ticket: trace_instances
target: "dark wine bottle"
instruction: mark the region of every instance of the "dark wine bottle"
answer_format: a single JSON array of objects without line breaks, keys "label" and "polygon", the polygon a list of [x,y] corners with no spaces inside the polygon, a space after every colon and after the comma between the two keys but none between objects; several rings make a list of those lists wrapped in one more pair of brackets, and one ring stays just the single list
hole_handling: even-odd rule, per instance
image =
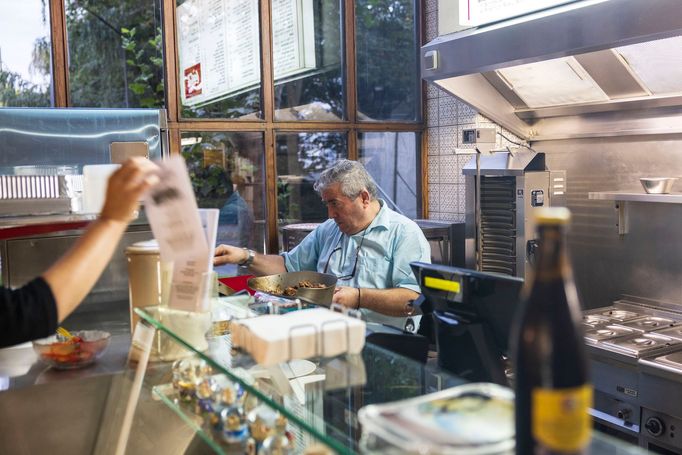
[{"label": "dark wine bottle", "polygon": [[591,439],[591,420],[587,410],[592,406],[592,387],[590,383],[581,324],[581,308],[572,275],[572,270],[567,256],[565,232],[570,220],[570,212],[564,208],[546,208],[537,211],[536,220],[539,244],[533,276],[524,290],[523,302],[516,319],[511,342],[514,366],[516,402],[516,453],[520,455],[547,454],[583,454]]}]

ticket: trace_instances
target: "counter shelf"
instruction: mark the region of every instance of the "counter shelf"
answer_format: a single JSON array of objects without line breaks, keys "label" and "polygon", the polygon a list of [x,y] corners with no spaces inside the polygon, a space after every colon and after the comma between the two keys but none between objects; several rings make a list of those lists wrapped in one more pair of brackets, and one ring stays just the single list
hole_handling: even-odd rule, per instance
[{"label": "counter shelf", "polygon": [[[360,407],[374,403],[382,403],[399,399],[418,396],[462,383],[463,381],[439,370],[396,355],[377,346],[366,344],[361,355],[343,355],[331,358],[313,359],[316,369],[311,375],[288,380],[289,367],[286,362],[273,367],[259,367],[250,356],[240,351],[230,349],[229,335],[213,338],[208,342],[209,348],[204,352],[200,351],[142,309],[137,308],[136,312],[140,317],[174,341],[213,367],[214,373],[221,373],[271,408],[279,412],[288,419],[290,425],[299,430],[303,437],[321,442],[337,453],[346,454],[357,453],[360,431],[355,416]],[[211,431],[205,431],[189,407],[176,403],[170,389],[163,384],[155,384],[154,393],[176,413],[219,453],[225,450],[225,445],[215,439]],[[269,381],[259,380],[264,376],[271,376]]]},{"label": "counter shelf", "polygon": [[205,427],[201,418],[192,411],[191,405],[182,403],[177,399],[171,385],[166,383],[165,385],[155,386],[152,389],[154,396],[160,399],[166,406],[177,414],[185,423],[190,428],[195,431],[214,452],[221,455],[227,455],[228,452],[223,444],[215,439],[211,433]]},{"label": "counter shelf", "polygon": [[588,192],[588,199],[592,200],[613,201],[617,212],[617,222],[618,234],[622,236],[629,233],[629,209],[630,203],[657,203],[682,204],[682,193],[651,194],[639,192],[606,191],[604,192]]},{"label": "counter shelf", "polygon": [[[201,352],[143,310],[138,308],[137,314],[159,331],[212,366],[215,374],[222,374],[231,381],[237,383],[248,393],[257,398],[269,408],[280,413],[288,419],[290,429],[299,443],[301,438],[309,444],[319,441],[338,454],[360,453],[360,430],[356,414],[362,406],[389,402],[420,396],[467,382],[430,364],[424,365],[366,342],[362,354],[354,356],[344,355],[333,358],[315,359],[315,369],[308,384],[298,380],[288,380],[285,374],[287,363],[268,368],[258,366],[251,357],[241,352],[229,349],[229,335],[213,337],[206,352]],[[175,413],[217,453],[227,453],[226,445],[215,439],[213,432],[205,429],[197,415],[187,406],[174,399],[174,392],[170,384],[170,362],[149,365],[145,388],[151,386],[151,393]],[[645,454],[644,450],[594,430],[591,445],[592,453],[628,455]],[[305,448],[306,444],[296,446],[298,453]],[[165,374],[159,375],[161,369]]]}]

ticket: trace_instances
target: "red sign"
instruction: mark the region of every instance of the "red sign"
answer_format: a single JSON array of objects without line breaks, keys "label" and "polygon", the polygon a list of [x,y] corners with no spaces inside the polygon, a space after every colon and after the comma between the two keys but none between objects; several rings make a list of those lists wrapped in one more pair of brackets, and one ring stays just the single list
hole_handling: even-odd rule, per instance
[{"label": "red sign", "polygon": [[187,99],[202,94],[202,88],[201,65],[202,64],[198,63],[184,70],[184,78],[185,98]]}]

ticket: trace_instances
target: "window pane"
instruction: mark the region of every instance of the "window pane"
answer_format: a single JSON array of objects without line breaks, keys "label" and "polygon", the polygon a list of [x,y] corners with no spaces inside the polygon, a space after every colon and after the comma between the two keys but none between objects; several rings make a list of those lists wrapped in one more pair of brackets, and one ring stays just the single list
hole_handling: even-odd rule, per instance
[{"label": "window pane", "polygon": [[272,0],[273,53],[275,84],[275,119],[282,121],[314,120],[319,121],[335,121],[344,119],[343,64],[344,47],[341,30],[341,0]]},{"label": "window pane", "polygon": [[49,22],[49,5],[44,0],[0,0],[0,71],[0,107],[47,107],[53,105],[51,98],[51,44]]},{"label": "window pane", "polygon": [[378,185],[381,198],[388,202],[390,207],[412,219],[418,218],[420,197],[419,166],[418,160],[419,154],[419,134],[410,132],[383,132],[359,133],[359,158]]},{"label": "window pane", "polygon": [[418,42],[416,38],[416,0],[357,0],[356,5],[356,33],[357,89],[358,119],[371,120],[391,120],[414,121],[419,120],[418,112],[419,98],[419,69],[417,64]]},{"label": "window pane", "polygon": [[[259,132],[232,133],[224,132],[183,132],[181,138],[182,154],[186,161],[193,188],[200,208],[216,208],[220,209],[217,243],[251,248],[263,252],[265,243],[265,217],[264,150],[263,134]],[[236,266],[228,267],[219,274],[236,275]]]},{"label": "window pane", "polygon": [[130,107],[155,108],[164,106],[164,94],[160,0],[139,0],[122,2],[113,0],[65,0],[69,55],[69,84],[71,105],[81,107]]},{"label": "window pane", "polygon": [[313,190],[313,185],[320,173],[329,167],[339,159],[347,158],[347,137],[345,133],[325,132],[316,132],[312,133],[300,133],[278,134],[276,140],[277,168],[277,191],[278,215],[281,225],[304,222],[320,222],[327,219],[327,212],[318,194]]},{"label": "window pane", "polygon": [[261,88],[259,0],[178,0],[176,13],[177,21],[177,37],[179,68],[178,78],[180,87],[181,115],[185,118],[215,118],[254,119],[261,118]]}]

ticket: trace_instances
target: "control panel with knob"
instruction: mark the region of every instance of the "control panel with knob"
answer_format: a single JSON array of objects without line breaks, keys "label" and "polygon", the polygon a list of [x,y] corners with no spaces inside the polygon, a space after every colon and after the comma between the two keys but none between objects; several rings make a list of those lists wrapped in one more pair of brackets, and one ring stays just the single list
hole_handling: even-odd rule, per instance
[{"label": "control panel with knob", "polygon": [[621,419],[626,422],[629,421],[630,417],[631,417],[632,413],[631,409],[624,408],[617,411],[617,414],[616,414],[619,419]]},{"label": "control panel with knob", "polygon": [[646,420],[645,427],[649,434],[657,437],[662,435],[665,431],[665,424],[660,418],[656,417],[650,417]]}]

